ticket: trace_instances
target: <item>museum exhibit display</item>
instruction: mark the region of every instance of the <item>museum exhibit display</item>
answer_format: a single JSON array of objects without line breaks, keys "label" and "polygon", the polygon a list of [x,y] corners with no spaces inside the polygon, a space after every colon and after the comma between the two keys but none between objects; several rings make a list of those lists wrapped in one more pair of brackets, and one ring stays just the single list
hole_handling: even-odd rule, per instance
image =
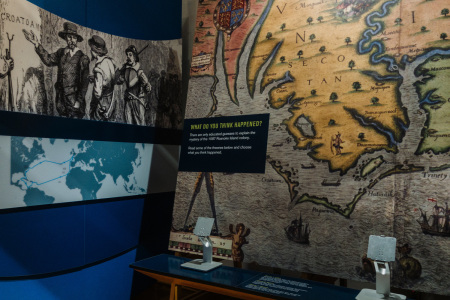
[{"label": "museum exhibit display", "polygon": [[375,281],[376,270],[373,259],[367,253],[369,235],[382,235],[396,238],[395,258],[391,265],[391,287],[448,295],[450,290],[448,259],[450,253],[449,164],[450,137],[448,115],[449,105],[450,53],[448,1],[352,0],[317,1],[257,0],[204,1],[198,2],[183,139],[170,238],[168,249],[188,253],[201,253],[201,243],[193,233],[198,216],[215,218],[211,237],[214,258],[233,260],[236,265],[245,263],[361,281]]},{"label": "museum exhibit display", "polygon": [[[208,299],[222,295],[233,297],[232,299],[259,300],[287,299],[296,300],[302,299],[313,300],[323,299],[348,300],[354,299],[358,294],[358,290],[291,277],[276,275],[259,271],[245,269],[227,266],[223,266],[214,269],[208,272],[203,272],[181,267],[189,258],[165,254],[162,254],[144,259],[131,264],[130,267],[140,273],[170,285],[170,295],[167,299],[174,300],[186,298],[182,293],[183,288],[193,288],[205,292],[215,293],[202,298]],[[189,296],[202,299],[201,293]]]},{"label": "museum exhibit display", "polygon": [[[143,290],[157,288],[154,279],[171,285],[171,298],[179,285],[225,295],[266,299],[281,297],[289,299],[363,299],[431,294],[450,296],[450,210],[449,206],[450,154],[450,5],[447,0],[194,0],[197,12],[189,29],[183,0],[0,0],[0,228],[0,299],[132,299]],[[357,289],[304,280],[319,276]],[[358,296],[362,282],[374,283]],[[188,43],[180,38],[183,24],[183,35],[193,34]],[[192,55],[181,54],[191,44]]]}]

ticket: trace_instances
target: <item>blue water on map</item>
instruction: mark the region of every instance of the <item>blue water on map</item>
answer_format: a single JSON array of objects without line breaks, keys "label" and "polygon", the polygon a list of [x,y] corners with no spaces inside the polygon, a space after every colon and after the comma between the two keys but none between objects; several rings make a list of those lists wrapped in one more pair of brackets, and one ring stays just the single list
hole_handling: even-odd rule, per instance
[{"label": "blue water on map", "polygon": [[[24,172],[24,177],[21,178],[21,181],[29,188],[33,186],[33,185],[37,186],[45,184],[50,182],[56,180],[60,179],[66,176],[70,171],[70,162],[74,159],[73,155],[70,159],[62,162],[56,162],[48,160],[43,161],[31,167]],[[44,179],[37,181],[30,180],[30,173],[33,172],[34,174],[38,173],[42,174],[46,173],[46,170],[55,166],[63,166],[67,164],[68,171],[63,173],[62,174],[61,170],[55,170],[54,176],[51,175]]]},{"label": "blue water on map", "polygon": [[373,41],[366,47],[363,45],[371,41],[372,37],[380,33],[383,28],[381,22],[371,21],[375,17],[382,18],[386,16],[388,12],[388,7],[397,3],[397,0],[392,0],[384,3],[381,8],[381,12],[376,11],[368,15],[365,20],[367,25],[370,27],[376,27],[376,29],[368,29],[363,33],[363,37],[358,43],[358,52],[361,54],[365,54],[371,52],[374,48],[378,48],[370,57],[370,61],[375,64],[382,63],[384,62],[388,64],[388,70],[391,71],[398,69],[398,67],[395,63],[395,60],[391,57],[386,56],[378,57],[385,53],[384,44],[378,41]]},{"label": "blue water on map", "polygon": [[421,105],[427,104],[431,105],[440,103],[442,101],[438,100],[434,100],[430,99],[430,96],[438,89],[434,89],[434,90],[429,91],[425,96],[420,102]]}]

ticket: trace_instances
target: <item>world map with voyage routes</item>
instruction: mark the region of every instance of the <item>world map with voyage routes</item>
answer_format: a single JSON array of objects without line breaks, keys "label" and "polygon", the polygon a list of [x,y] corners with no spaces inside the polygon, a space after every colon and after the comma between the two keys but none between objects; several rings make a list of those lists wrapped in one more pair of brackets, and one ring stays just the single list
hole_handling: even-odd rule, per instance
[{"label": "world map with voyage routes", "polygon": [[146,194],[149,177],[152,149],[152,145],[146,144],[81,140],[57,139],[9,136],[2,136],[0,150],[10,158],[9,162],[3,162],[3,171],[0,175],[0,185],[4,194],[9,196],[2,201],[1,208],[9,208],[98,199],[121,197]]}]

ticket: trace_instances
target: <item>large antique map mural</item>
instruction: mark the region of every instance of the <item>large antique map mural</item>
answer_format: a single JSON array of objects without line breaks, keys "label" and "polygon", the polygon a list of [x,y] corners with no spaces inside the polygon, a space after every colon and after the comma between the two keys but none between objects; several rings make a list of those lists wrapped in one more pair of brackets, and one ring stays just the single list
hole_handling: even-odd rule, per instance
[{"label": "large antique map mural", "polygon": [[216,216],[215,243],[217,256],[269,266],[359,280],[374,280],[373,262],[366,257],[368,239],[371,234],[397,237],[397,256],[394,265],[394,286],[450,295],[450,226],[449,222],[450,138],[450,17],[448,0],[310,0],[298,1],[276,0],[205,0],[199,1],[186,118],[190,119],[270,113],[265,174],[179,172],[169,249],[194,252],[199,248],[190,234],[198,216]]}]

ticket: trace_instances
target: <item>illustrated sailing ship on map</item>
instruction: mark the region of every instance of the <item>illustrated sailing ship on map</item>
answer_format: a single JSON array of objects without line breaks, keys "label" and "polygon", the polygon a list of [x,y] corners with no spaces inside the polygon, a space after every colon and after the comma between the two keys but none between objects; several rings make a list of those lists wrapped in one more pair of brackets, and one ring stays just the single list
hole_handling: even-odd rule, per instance
[{"label": "illustrated sailing ship on map", "polygon": [[445,205],[445,209],[443,206],[438,206],[437,200],[432,200],[436,201],[434,206],[432,209],[430,217],[427,217],[427,212],[420,209],[421,213],[421,219],[416,221],[420,224],[422,229],[423,233],[436,236],[450,237],[450,210],[446,201]]},{"label": "illustrated sailing ship on map", "polygon": [[301,215],[299,218],[292,221],[290,225],[285,228],[285,232],[288,239],[297,243],[304,244],[309,244],[309,237],[311,230],[308,223],[304,224],[303,220]]}]

